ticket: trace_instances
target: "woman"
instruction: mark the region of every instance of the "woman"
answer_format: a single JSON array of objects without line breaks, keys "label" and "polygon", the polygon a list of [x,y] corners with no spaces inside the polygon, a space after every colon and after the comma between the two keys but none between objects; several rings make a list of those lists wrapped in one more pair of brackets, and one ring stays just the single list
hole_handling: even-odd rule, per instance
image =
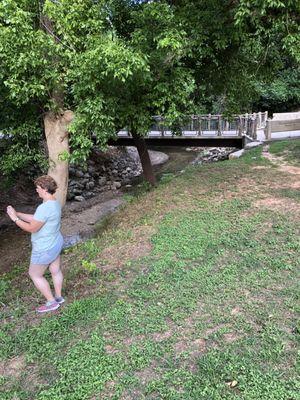
[{"label": "woman", "polygon": [[[65,301],[61,294],[63,279],[63,275],[60,266],[60,255],[63,245],[63,238],[60,231],[61,219],[61,205],[56,199],[54,195],[57,189],[57,185],[54,179],[47,174],[36,179],[34,183],[39,196],[44,202],[36,208],[34,215],[18,212],[11,206],[7,206],[7,213],[10,218],[18,227],[27,232],[31,233],[32,251],[29,270],[29,274],[36,288],[43,294],[47,301],[45,305],[37,308],[36,312],[43,313],[55,310]],[[55,291],[55,297],[53,295],[48,282],[43,275],[48,267],[51,273]]]}]

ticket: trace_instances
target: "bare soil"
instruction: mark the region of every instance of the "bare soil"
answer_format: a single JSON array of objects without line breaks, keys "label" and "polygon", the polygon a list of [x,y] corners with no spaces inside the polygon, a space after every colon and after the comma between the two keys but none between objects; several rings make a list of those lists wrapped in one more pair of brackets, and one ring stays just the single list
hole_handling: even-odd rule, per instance
[{"label": "bare soil", "polygon": [[[30,240],[30,235],[22,231],[13,224],[6,214],[6,206],[11,205],[19,211],[32,214],[40,202],[35,190],[32,180],[25,176],[20,176],[15,185],[9,189],[0,189],[0,274],[9,271],[13,266],[26,262],[29,257],[31,247]],[[97,230],[97,223],[107,216],[113,213],[116,209],[122,205],[124,192],[121,188],[120,190],[108,191],[101,193],[90,199],[82,202],[67,202],[63,212],[62,221],[62,232],[65,237],[79,236],[83,239],[93,236]],[[172,148],[162,148],[158,150],[166,152],[170,158],[167,163],[155,167],[155,173],[158,176],[164,173],[175,172],[183,168],[196,157],[194,153],[186,152],[182,149]],[[141,248],[146,244],[142,234],[137,242],[140,246],[136,253],[138,255],[145,251]],[[112,253],[114,249],[108,248],[105,254]],[[126,260],[126,255],[124,254],[124,263]],[[130,254],[129,256],[134,258],[134,254]],[[2,180],[0,175],[0,185]],[[158,152],[153,152],[154,155]]]},{"label": "bare soil", "polygon": [[[19,211],[32,214],[40,202],[36,194],[29,189],[22,190],[15,187],[10,191],[11,195],[8,192],[5,197],[1,199],[0,234],[0,274],[10,270],[13,265],[21,263],[28,257],[31,250],[30,235],[17,228],[6,215],[5,210],[9,203]],[[84,238],[92,236],[94,232],[94,228],[97,222],[117,209],[123,203],[121,191],[109,191],[100,194],[90,199],[80,203],[72,202],[67,203],[64,209],[62,219],[62,232],[64,236],[80,235],[80,237]]]}]

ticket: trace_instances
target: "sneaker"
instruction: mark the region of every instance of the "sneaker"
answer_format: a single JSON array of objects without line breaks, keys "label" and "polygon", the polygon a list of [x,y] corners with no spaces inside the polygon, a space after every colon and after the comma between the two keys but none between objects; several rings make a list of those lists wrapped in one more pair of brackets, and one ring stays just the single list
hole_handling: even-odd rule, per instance
[{"label": "sneaker", "polygon": [[59,308],[60,306],[60,304],[55,301],[49,302],[49,300],[46,304],[39,307],[35,310],[39,313],[43,313],[53,311]]},{"label": "sneaker", "polygon": [[55,301],[59,304],[63,304],[65,301],[66,300],[62,297],[55,297]]}]

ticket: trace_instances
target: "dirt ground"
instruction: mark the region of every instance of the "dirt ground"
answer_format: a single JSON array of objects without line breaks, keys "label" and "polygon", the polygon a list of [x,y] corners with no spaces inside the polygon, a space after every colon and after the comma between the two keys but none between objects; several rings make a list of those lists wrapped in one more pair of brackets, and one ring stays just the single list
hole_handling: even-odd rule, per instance
[{"label": "dirt ground", "polygon": [[[29,257],[30,251],[30,235],[22,231],[15,226],[6,215],[6,209],[7,205],[11,205],[19,211],[32,214],[40,202],[40,200],[37,195],[32,181],[24,176],[21,176],[16,184],[9,189],[0,189],[0,274],[11,269],[13,265],[24,262]],[[112,213],[123,203],[122,197],[124,193],[122,189],[119,190],[102,192],[90,199],[82,202],[68,202],[64,208],[62,220],[62,233],[70,244],[80,236],[82,239],[92,236],[96,228],[96,223]],[[169,162],[155,166],[155,172],[157,175],[177,171],[183,168],[195,158],[195,154],[174,148],[171,149],[161,148],[159,152],[152,151],[153,158],[157,154],[165,155],[166,152],[169,157]],[[160,164],[160,159],[152,161],[156,164]]]},{"label": "dirt ground", "polygon": [[[1,198],[0,235],[0,274],[9,270],[15,264],[24,262],[24,255],[29,256],[31,246],[30,243],[30,235],[22,231],[15,226],[6,215],[6,207],[9,203],[19,211],[33,214],[35,209],[40,202],[36,194],[29,189],[21,190],[17,191],[17,187],[14,187],[10,196],[9,192]],[[97,222],[116,210],[123,202],[122,197],[123,193],[120,191],[108,191],[99,194],[91,199],[80,203],[72,202],[68,202],[64,209],[62,219],[62,232],[67,241],[78,240],[78,236],[83,239],[92,235]]]}]

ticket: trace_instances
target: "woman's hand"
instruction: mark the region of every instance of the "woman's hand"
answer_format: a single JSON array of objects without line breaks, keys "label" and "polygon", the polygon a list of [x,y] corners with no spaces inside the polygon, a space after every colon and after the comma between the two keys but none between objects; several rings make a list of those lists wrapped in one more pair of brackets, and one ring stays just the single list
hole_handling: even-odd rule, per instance
[{"label": "woman's hand", "polygon": [[12,206],[8,206],[7,209],[7,213],[10,219],[13,221],[17,218],[17,213],[13,207]]}]

